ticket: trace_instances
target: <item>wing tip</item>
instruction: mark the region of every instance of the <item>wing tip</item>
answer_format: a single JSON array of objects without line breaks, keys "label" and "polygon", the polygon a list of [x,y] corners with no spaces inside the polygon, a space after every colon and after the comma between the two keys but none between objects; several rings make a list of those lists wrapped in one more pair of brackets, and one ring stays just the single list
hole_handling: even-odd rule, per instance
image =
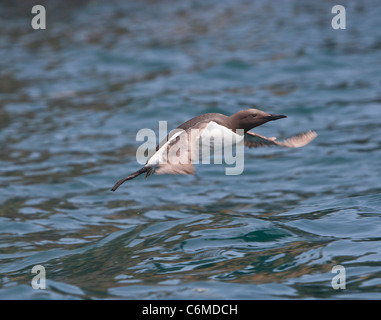
[{"label": "wing tip", "polygon": [[[300,134],[294,137],[289,138],[289,142],[292,146],[297,148],[302,147],[308,144],[314,140],[318,135],[315,131],[311,130],[308,131]],[[291,141],[295,139],[297,141]]]}]

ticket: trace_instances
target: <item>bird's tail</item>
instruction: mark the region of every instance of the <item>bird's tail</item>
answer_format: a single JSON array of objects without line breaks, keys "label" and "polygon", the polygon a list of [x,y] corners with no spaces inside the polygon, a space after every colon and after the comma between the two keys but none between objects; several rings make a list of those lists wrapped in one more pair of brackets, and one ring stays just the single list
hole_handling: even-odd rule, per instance
[{"label": "bird's tail", "polygon": [[148,171],[148,168],[146,167],[144,167],[139,170],[129,175],[129,176],[118,181],[111,190],[114,191],[122,184],[126,181],[129,180],[133,179],[139,175]]}]

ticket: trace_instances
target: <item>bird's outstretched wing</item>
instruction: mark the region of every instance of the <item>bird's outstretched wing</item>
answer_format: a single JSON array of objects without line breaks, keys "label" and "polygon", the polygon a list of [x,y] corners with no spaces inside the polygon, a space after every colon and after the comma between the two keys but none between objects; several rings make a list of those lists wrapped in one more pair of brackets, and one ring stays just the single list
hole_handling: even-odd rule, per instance
[{"label": "bird's outstretched wing", "polygon": [[245,135],[245,146],[252,148],[260,147],[265,146],[279,146],[291,148],[296,148],[301,147],[306,145],[316,138],[317,134],[316,132],[310,130],[310,131],[293,136],[283,141],[277,141],[275,136],[270,138],[248,131]]},{"label": "bird's outstretched wing", "polygon": [[196,145],[198,141],[197,137],[197,133],[201,133],[206,127],[208,123],[207,121],[202,121],[186,130],[179,128],[175,129],[174,132],[167,137],[167,142],[163,141],[163,145],[158,147],[156,152],[152,157],[148,159],[146,166],[147,168],[146,177],[152,174],[194,174],[195,172],[193,162],[198,156]]},{"label": "bird's outstretched wing", "polygon": [[157,174],[194,174],[194,167],[191,160],[192,156],[191,151],[191,142],[185,130],[176,137],[172,139],[162,146],[157,152],[160,153],[160,157],[152,165],[149,160],[147,163],[148,170],[146,174],[146,177],[154,173]]}]

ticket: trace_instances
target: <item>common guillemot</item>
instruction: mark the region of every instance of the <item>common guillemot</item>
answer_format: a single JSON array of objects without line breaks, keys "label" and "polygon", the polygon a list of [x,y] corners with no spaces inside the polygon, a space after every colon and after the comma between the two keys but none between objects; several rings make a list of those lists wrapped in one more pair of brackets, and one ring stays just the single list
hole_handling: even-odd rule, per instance
[{"label": "common guillemot", "polygon": [[[145,173],[145,178],[152,174],[194,174],[194,167],[192,161],[192,152],[187,153],[187,161],[172,163],[171,159],[168,155],[172,147],[178,151],[184,146],[184,141],[192,141],[183,148],[187,148],[207,132],[228,132],[239,137],[244,138],[244,145],[250,148],[265,146],[279,146],[291,148],[295,148],[304,146],[313,140],[318,135],[313,131],[309,131],[289,138],[283,141],[277,141],[275,137],[268,138],[250,131],[251,129],[261,125],[269,121],[285,118],[288,116],[276,114],[270,114],[257,109],[244,109],[230,116],[217,113],[209,113],[200,115],[187,121],[176,128],[177,132],[170,134],[157,146],[156,151],[147,161],[146,165],[139,170],[118,181],[111,190],[114,191],[123,183],[136,177],[141,174]],[[190,133],[196,131],[195,136]],[[183,135],[187,138],[181,139]]]}]

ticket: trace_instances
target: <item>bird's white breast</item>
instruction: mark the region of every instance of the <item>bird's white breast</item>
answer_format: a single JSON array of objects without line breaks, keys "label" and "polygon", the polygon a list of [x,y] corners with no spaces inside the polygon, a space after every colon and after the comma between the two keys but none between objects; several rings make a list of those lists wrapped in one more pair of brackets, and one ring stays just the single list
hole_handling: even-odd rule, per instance
[{"label": "bird's white breast", "polygon": [[[147,166],[156,166],[160,164],[167,163],[168,160],[172,161],[174,159],[168,159],[168,145],[181,134],[181,141],[176,142],[180,144],[174,148],[176,151],[179,147],[184,148],[183,153],[184,158],[180,160],[181,164],[188,160],[188,157],[186,153],[189,146],[190,149],[193,160],[203,158],[207,159],[210,158],[210,150],[214,150],[216,151],[221,150],[225,147],[231,146],[242,142],[245,136],[237,134],[231,130],[212,121],[206,125],[205,129],[193,129],[186,131],[181,131],[177,132],[162,146],[155,153],[147,162]],[[194,141],[190,145],[189,145],[190,141]],[[190,137],[186,136],[191,133]]]},{"label": "bird's white breast", "polygon": [[[239,135],[234,132],[228,128],[224,126],[220,125],[213,121],[211,121],[202,132],[199,138],[201,138],[203,148],[211,145],[207,142],[214,141],[214,148],[222,147],[224,145],[216,145],[216,141],[226,145],[232,145],[240,143],[244,139],[244,135]],[[204,142],[206,145],[204,146]]]}]

